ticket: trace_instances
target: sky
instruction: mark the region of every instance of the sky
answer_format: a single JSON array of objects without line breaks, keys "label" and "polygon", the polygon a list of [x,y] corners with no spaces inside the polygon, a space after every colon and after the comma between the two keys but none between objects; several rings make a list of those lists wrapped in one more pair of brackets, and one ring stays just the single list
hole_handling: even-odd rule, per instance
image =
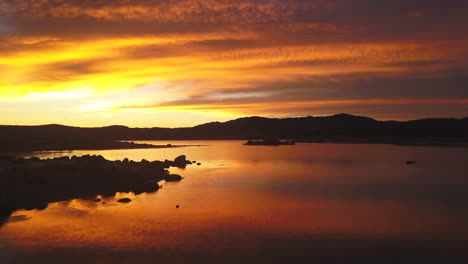
[{"label": "sky", "polygon": [[61,124],[79,126],[127,125],[133,127],[183,127],[214,121],[224,121],[246,116],[286,117],[331,115],[341,113],[369,116],[381,120],[404,120],[433,117],[468,117],[468,1],[462,0],[247,0],[0,0],[0,124],[19,125]]}]

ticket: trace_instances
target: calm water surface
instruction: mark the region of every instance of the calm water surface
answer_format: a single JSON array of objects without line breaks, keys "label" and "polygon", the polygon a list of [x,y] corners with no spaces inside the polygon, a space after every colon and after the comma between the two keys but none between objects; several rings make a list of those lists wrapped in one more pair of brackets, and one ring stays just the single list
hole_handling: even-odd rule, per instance
[{"label": "calm water surface", "polygon": [[[122,193],[112,198],[105,198],[106,204],[83,200],[75,200],[49,204],[47,210],[16,211],[6,224],[0,227],[0,263],[193,263],[197,262],[226,263],[259,263],[264,262],[293,263],[317,261],[323,263],[450,263],[468,260],[468,149],[420,147],[402,147],[385,145],[309,144],[276,147],[264,146],[243,146],[241,141],[145,141],[160,144],[187,144],[200,146],[165,149],[54,152],[26,154],[44,158],[69,155],[99,154],[108,159],[157,160],[172,159],[184,153],[188,159],[202,162],[201,166],[191,165],[184,170],[171,168],[171,172],[183,175],[185,179],[177,183],[160,183],[165,186],[154,194],[135,195]],[[129,196],[133,201],[128,204],[119,204],[114,200]],[[409,166],[405,165],[405,160],[417,160],[416,164]]]}]

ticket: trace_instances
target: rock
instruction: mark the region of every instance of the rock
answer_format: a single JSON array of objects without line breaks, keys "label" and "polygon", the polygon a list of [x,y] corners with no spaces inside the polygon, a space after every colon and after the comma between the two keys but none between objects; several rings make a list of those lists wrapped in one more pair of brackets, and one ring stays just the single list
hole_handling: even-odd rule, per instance
[{"label": "rock", "polygon": [[106,198],[110,198],[115,196],[115,192],[105,192],[104,194],[103,192],[101,196]]},{"label": "rock", "polygon": [[170,168],[168,167],[174,166],[174,161],[171,161],[166,159],[163,163],[164,163],[165,168]]},{"label": "rock", "polygon": [[197,166],[200,166],[201,164],[202,163],[197,163]]},{"label": "rock", "polygon": [[0,219],[3,218],[8,218],[13,212],[15,208],[14,207],[7,204],[0,204]]},{"label": "rock", "polygon": [[181,206],[177,205],[176,204],[176,208],[179,208]]},{"label": "rock", "polygon": [[187,164],[191,164],[191,162],[186,160],[186,156],[184,155],[183,155],[176,157],[174,160],[174,166],[177,167],[181,168],[185,168]]},{"label": "rock", "polygon": [[135,184],[132,188],[132,192],[137,195],[143,193],[151,193],[155,192],[160,188],[158,184],[156,184],[151,180],[148,181],[143,183]]},{"label": "rock", "polygon": [[122,203],[130,203],[132,200],[129,198],[123,198],[118,200],[117,201],[117,202]]},{"label": "rock", "polygon": [[188,160],[186,160],[186,156],[185,155],[181,155],[177,157],[174,159],[175,164],[176,163],[184,163]]},{"label": "rock", "polygon": [[181,176],[176,174],[171,174],[173,175],[166,175],[165,177],[165,181],[167,182],[174,181],[178,181],[182,180],[182,177]]},{"label": "rock", "polygon": [[[78,198],[88,200],[94,203],[104,204],[108,197],[114,197],[116,193],[127,193],[131,192],[140,193],[157,191],[160,187],[157,183],[162,180],[171,181],[179,181],[183,178],[179,175],[171,175],[167,169],[175,161],[151,161],[143,160],[139,162],[131,161],[127,158],[122,161],[110,161],[101,156],[89,155],[40,160],[36,158],[25,159],[7,158],[0,156],[0,174],[1,178],[0,191],[0,216],[7,216],[13,211],[20,209],[28,210],[45,208],[49,202],[65,201]],[[182,165],[188,164],[184,156],[180,156],[176,161]],[[127,198],[117,201],[127,203],[132,200]],[[120,198],[112,198],[113,203]]]},{"label": "rock", "polygon": [[417,163],[414,161],[408,160],[407,162],[406,160],[406,165],[412,165]]}]

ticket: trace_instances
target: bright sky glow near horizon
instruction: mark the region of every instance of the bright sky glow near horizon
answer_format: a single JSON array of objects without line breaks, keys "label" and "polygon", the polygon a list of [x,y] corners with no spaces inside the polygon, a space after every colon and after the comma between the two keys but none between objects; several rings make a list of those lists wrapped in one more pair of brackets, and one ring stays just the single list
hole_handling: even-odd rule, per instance
[{"label": "bright sky glow near horizon", "polygon": [[404,120],[431,117],[468,117],[468,0],[392,0],[386,1],[364,0],[238,0],[142,0],[138,1],[122,0],[0,0],[0,124],[31,125],[56,123],[79,126],[102,126],[118,124],[136,127],[162,126],[167,127],[190,126],[212,121],[223,121],[251,115],[274,117],[329,115],[345,112],[385,120]]}]

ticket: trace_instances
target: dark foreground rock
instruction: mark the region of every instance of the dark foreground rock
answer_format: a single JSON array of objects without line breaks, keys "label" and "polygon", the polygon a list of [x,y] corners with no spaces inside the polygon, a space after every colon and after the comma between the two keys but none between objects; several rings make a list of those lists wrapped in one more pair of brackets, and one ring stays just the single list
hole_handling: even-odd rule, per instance
[{"label": "dark foreground rock", "polygon": [[156,192],[160,187],[157,183],[162,180],[171,181],[177,181],[183,178],[179,175],[170,175],[167,169],[171,166],[188,165],[188,161],[182,155],[172,162],[150,161],[144,160],[137,162],[126,159],[122,161],[110,161],[101,156],[94,156],[87,155],[80,157],[65,157],[43,160],[37,158],[19,159],[4,157],[0,157],[0,218],[8,217],[13,211],[20,209],[43,209],[47,207],[48,203],[81,198],[94,199],[99,195],[103,197],[112,197],[117,192],[133,192],[137,194],[145,192]]},{"label": "dark foreground rock", "polygon": [[192,162],[188,160],[187,160],[185,155],[182,155],[175,158],[174,161],[165,160],[164,163],[167,166],[169,166],[181,168],[185,168],[187,165],[192,164]]},{"label": "dark foreground rock", "polygon": [[118,200],[117,201],[117,202],[122,203],[130,203],[132,200],[129,198],[123,198]]},{"label": "dark foreground rock", "polygon": [[168,182],[174,181],[178,181],[182,180],[182,177],[180,175],[174,174],[172,175],[166,175],[165,177],[165,181]]}]

